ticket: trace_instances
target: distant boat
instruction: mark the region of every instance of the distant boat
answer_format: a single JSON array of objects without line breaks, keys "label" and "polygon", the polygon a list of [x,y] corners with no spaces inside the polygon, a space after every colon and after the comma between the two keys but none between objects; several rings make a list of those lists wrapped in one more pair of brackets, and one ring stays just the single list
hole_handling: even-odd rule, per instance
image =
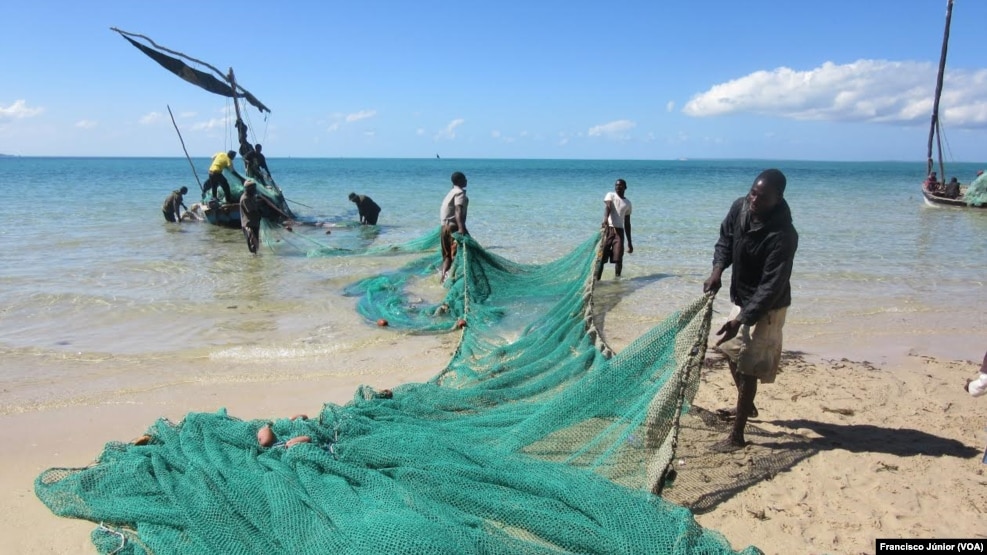
[{"label": "distant boat", "polygon": [[436,154],[436,159],[439,159],[440,158],[439,154]]},{"label": "distant boat", "polygon": [[[262,103],[251,93],[236,83],[232,67],[226,74],[211,65],[178,52],[160,46],[146,36],[127,32],[111,27],[116,32],[163,67],[187,81],[210,92],[233,99],[236,116],[236,127],[240,146],[239,151],[246,164],[246,155],[255,149],[247,140],[247,125],[242,121],[239,100],[243,99],[262,113],[270,113],[270,109]],[[221,201],[207,196],[204,184],[200,183],[202,190],[202,202],[194,204],[188,212],[212,224],[225,227],[240,228],[239,198],[243,191],[243,182],[230,174],[231,198],[225,198]],[[288,206],[281,190],[270,175],[262,170],[259,175],[246,168],[244,173],[259,184],[257,192],[267,198],[276,207],[277,213],[264,216],[278,221],[294,217]],[[193,68],[181,60],[168,54],[174,55],[209,69],[213,74]],[[195,169],[186,150],[186,155],[195,174]],[[142,39],[146,44],[134,39]]]},{"label": "distant boat", "polygon": [[[949,206],[967,208],[987,208],[987,176],[980,176],[968,187],[960,187],[956,196],[947,196],[946,182],[947,176],[943,160],[942,131],[939,119],[939,112],[947,54],[953,4],[953,0],[947,0],[946,18],[937,77],[927,148],[927,165],[926,178],[921,187],[924,200],[929,205]],[[932,177],[935,166],[933,155],[933,146],[936,146],[939,174],[934,180]]]}]

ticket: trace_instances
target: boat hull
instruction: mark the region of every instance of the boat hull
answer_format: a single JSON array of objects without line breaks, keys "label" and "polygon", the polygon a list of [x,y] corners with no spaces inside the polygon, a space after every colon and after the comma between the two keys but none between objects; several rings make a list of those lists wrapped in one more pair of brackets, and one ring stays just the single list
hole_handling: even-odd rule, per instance
[{"label": "boat hull", "polygon": [[932,194],[927,188],[923,185],[921,190],[926,203],[931,206],[940,206],[960,208],[985,209],[987,205],[983,204],[979,205],[970,205],[961,197],[956,199],[952,199]]},{"label": "boat hull", "polygon": [[238,203],[221,203],[217,201],[212,201],[203,206],[203,211],[206,221],[211,224],[223,227],[239,229],[241,227],[240,212],[240,208]]}]

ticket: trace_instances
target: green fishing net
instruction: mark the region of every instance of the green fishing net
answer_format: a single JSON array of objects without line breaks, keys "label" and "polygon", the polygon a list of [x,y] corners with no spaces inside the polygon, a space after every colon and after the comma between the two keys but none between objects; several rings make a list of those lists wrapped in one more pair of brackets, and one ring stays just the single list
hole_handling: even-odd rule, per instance
[{"label": "green fishing net", "polygon": [[[471,554],[714,554],[735,552],[720,534],[698,526],[690,512],[655,495],[670,478],[680,419],[697,391],[711,319],[712,296],[699,297],[614,355],[594,327],[592,274],[599,245],[598,234],[560,259],[546,264],[519,265],[489,252],[469,237],[457,236],[458,250],[443,298],[427,303],[414,292],[420,279],[437,279],[438,254],[429,253],[391,273],[364,280],[346,289],[369,324],[385,316],[396,333],[460,333],[460,345],[447,365],[431,380],[380,391],[362,385],[346,405],[326,404],[316,419],[241,420],[224,413],[189,413],[179,424],[161,419],[147,430],[147,444],[109,443],[94,464],[85,468],[52,468],[36,478],[35,493],[56,514],[100,523],[91,536],[100,553],[216,553]],[[266,448],[258,443],[257,431],[268,424],[278,442]],[[307,435],[312,441],[288,447],[284,440]],[[751,546],[741,553],[761,553]]]},{"label": "green fishing net", "polygon": [[[265,185],[258,182],[256,189],[258,195],[266,198],[273,207],[265,211],[265,219],[284,220],[295,216],[288,205],[282,191],[275,185]],[[222,171],[227,180],[230,190],[230,195],[229,199],[220,185],[216,190],[217,196],[223,203],[238,204],[244,191],[244,182],[227,169]],[[208,204],[212,196],[212,188],[203,184],[202,195],[202,204]]]},{"label": "green fishing net", "polygon": [[965,192],[963,199],[971,206],[980,206],[987,205],[987,173],[985,173],[980,175],[970,184]]}]

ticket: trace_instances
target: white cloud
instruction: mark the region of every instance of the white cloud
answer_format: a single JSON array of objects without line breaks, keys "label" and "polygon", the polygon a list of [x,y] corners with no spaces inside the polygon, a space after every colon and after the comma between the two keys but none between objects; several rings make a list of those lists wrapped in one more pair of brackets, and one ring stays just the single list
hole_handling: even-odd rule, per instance
[{"label": "white cloud", "polygon": [[422,128],[418,128],[417,130],[416,128],[416,135],[421,136],[425,135],[426,131]]},{"label": "white cloud", "polygon": [[229,120],[225,118],[214,118],[204,122],[199,122],[192,125],[192,129],[197,131],[202,130],[225,129],[230,125]]},{"label": "white cloud", "polygon": [[491,133],[491,137],[495,139],[497,139],[501,137],[501,132],[498,130],[493,130]]},{"label": "white cloud", "polygon": [[675,104],[676,105],[674,101],[668,101],[666,104],[666,112],[673,112],[675,108]]},{"label": "white cloud", "polygon": [[614,139],[623,140],[629,138],[628,132],[636,126],[636,123],[629,120],[617,120],[592,127],[587,131],[587,135],[591,137],[602,137],[610,139]]},{"label": "white cloud", "polygon": [[232,129],[235,116],[233,107],[223,107],[215,112],[222,115],[203,122],[194,123],[191,127],[192,130],[201,131],[208,131],[216,129],[224,130],[228,129]]},{"label": "white cloud", "polygon": [[[690,99],[683,109],[684,114],[700,117],[747,113],[799,120],[870,122],[907,125],[926,122],[931,116],[936,68],[930,63],[877,60],[859,60],[852,63],[839,65],[829,62],[808,71],[799,71],[784,67],[768,71],[760,71],[714,86]],[[957,70],[947,71],[940,107],[940,119],[948,126],[958,128],[987,127],[987,98],[982,94],[987,87],[987,70]]]},{"label": "white cloud", "polygon": [[353,123],[362,120],[371,118],[377,115],[377,110],[360,110],[362,111],[347,114],[339,113],[334,113],[329,116],[332,121],[327,128],[327,132],[332,133],[340,130],[344,124]]},{"label": "white cloud", "polygon": [[157,123],[163,120],[164,118],[163,114],[156,112],[151,112],[141,117],[138,121],[141,125],[152,125]]},{"label": "white cloud", "polygon": [[438,132],[435,137],[436,140],[451,140],[456,138],[456,129],[460,126],[465,123],[465,119],[461,118],[458,118],[453,120],[443,129]]},{"label": "white cloud", "polygon": [[40,114],[45,110],[42,108],[32,108],[28,107],[25,100],[21,99],[8,106],[0,105],[0,121],[7,120],[20,119],[32,117]]},{"label": "white cloud", "polygon": [[97,122],[90,120],[81,120],[75,123],[75,127],[85,129],[95,128],[98,124]]},{"label": "white cloud", "polygon": [[361,110],[361,111],[345,115],[345,121],[348,123],[356,122],[357,121],[374,117],[377,113],[376,110]]}]

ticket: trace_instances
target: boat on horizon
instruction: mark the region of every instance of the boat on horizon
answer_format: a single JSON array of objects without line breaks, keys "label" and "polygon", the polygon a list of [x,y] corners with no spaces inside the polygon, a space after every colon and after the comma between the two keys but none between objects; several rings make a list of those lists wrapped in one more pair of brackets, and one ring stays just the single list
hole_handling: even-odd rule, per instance
[{"label": "boat on horizon", "polygon": [[[943,161],[942,128],[939,116],[939,109],[943,86],[954,0],[947,0],[946,17],[935,91],[927,148],[927,163],[926,180],[920,185],[925,203],[931,206],[947,206],[961,208],[987,208],[987,173],[980,172],[975,180],[967,186],[957,183],[955,177],[947,185],[945,165]],[[936,164],[932,157],[935,145],[938,164],[938,175],[936,175]]]}]

